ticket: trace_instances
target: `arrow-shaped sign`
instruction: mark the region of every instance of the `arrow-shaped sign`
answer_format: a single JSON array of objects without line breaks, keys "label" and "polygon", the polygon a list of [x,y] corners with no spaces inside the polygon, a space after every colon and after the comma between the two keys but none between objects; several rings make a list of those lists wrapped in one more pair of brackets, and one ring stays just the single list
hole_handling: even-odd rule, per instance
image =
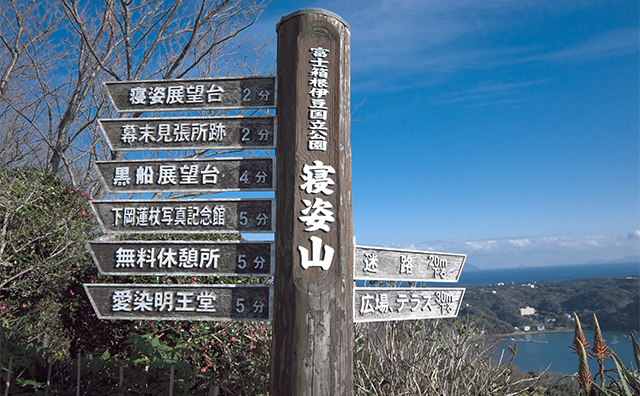
[{"label": "arrow-shaped sign", "polygon": [[101,319],[160,320],[190,320],[209,321],[232,320],[251,320],[270,321],[272,317],[272,287],[265,285],[187,285],[97,284],[84,284],[85,290],[97,316]]},{"label": "arrow-shaped sign", "polygon": [[224,158],[202,159],[145,160],[109,161],[96,161],[95,164],[99,171],[103,186],[111,193],[184,192],[256,191],[269,191],[275,188],[274,168],[275,158]]},{"label": "arrow-shaped sign", "polygon": [[457,282],[461,273],[466,258],[465,254],[440,253],[409,250],[403,250],[361,246],[356,246],[354,265],[354,279],[361,280],[377,280],[423,282]]},{"label": "arrow-shaped sign", "polygon": [[465,292],[465,288],[401,288],[387,287],[383,288],[371,287],[354,289],[354,322],[361,322],[426,319],[447,318],[452,318],[457,316]]},{"label": "arrow-shaped sign", "polygon": [[190,150],[227,149],[269,149],[275,147],[275,116],[264,116],[189,117],[165,118],[135,118],[99,119],[98,122],[106,138],[108,144],[112,151],[137,150]]},{"label": "arrow-shaped sign", "polygon": [[260,277],[273,276],[274,266],[274,255],[273,242],[220,241],[216,242],[202,241],[89,241],[88,246],[94,260],[101,274],[109,275],[150,276],[255,276]]},{"label": "arrow-shaped sign", "polygon": [[108,233],[189,233],[274,232],[275,218],[275,204],[273,199],[238,199],[182,200],[116,200],[92,201],[91,205],[103,230]]},{"label": "arrow-shaped sign", "polygon": [[226,109],[275,108],[275,76],[261,76],[257,77],[202,79],[167,80],[128,81],[120,82],[108,82],[104,83],[110,97],[115,107],[118,112],[141,112],[207,110]]}]

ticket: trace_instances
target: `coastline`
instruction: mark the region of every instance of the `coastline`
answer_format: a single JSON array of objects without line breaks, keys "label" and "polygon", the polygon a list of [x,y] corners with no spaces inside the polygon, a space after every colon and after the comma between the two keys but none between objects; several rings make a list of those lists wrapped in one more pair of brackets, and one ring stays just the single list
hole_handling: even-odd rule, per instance
[{"label": "coastline", "polygon": [[537,331],[539,330],[525,332],[523,331],[514,332],[510,333],[506,333],[501,335],[502,338],[509,337],[526,335],[541,334],[553,333],[572,332],[575,330],[572,328],[566,327],[568,328],[553,329],[549,330]]}]

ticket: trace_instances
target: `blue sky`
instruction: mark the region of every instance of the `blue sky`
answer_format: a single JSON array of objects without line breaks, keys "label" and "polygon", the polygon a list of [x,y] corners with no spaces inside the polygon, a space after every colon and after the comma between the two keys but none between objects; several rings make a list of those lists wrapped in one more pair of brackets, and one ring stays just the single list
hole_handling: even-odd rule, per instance
[{"label": "blue sky", "polygon": [[457,0],[355,0],[297,1],[273,0],[254,29],[275,40],[275,25],[283,15],[302,8],[319,7],[339,14],[351,27],[352,131],[354,226],[357,244],[468,254],[467,263],[484,268],[585,263],[590,260],[612,260],[640,253],[639,32],[639,1]]}]

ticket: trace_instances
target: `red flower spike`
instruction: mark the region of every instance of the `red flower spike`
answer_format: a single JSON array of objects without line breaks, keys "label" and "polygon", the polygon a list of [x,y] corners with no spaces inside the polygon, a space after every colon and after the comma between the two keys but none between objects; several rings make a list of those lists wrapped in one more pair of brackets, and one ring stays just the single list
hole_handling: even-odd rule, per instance
[{"label": "red flower spike", "polygon": [[591,384],[593,384],[587,361],[587,355],[585,350],[581,344],[577,344],[577,353],[579,357],[579,363],[578,376],[577,380],[581,387],[585,392],[586,395],[588,395]]},{"label": "red flower spike", "polygon": [[579,350],[578,347],[579,343],[585,351],[589,348],[589,344],[586,340],[577,314],[573,311],[574,321],[574,338],[572,344],[571,349],[577,354]]},{"label": "red flower spike", "polygon": [[594,344],[589,355],[595,358],[601,364],[605,359],[611,355],[606,345],[602,336],[601,330],[598,323],[596,315],[594,313]]}]

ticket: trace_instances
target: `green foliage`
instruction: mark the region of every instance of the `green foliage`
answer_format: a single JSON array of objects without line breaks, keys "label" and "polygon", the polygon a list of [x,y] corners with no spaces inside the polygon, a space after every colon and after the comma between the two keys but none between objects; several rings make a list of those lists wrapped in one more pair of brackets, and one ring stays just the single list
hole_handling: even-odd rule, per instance
[{"label": "green foliage", "polygon": [[[231,322],[208,324],[183,322],[179,323],[140,323],[138,330],[156,330],[155,332],[142,334],[132,333],[125,336],[119,346],[120,352],[115,353],[108,349],[93,351],[89,354],[80,354],[80,387],[82,394],[99,395],[148,395],[167,394],[172,385],[174,395],[204,394],[214,383],[224,395],[264,395],[268,393],[269,379],[269,358],[270,328],[263,323],[250,324]],[[14,343],[21,324],[19,319],[12,321],[10,328],[5,328],[0,336],[3,342],[0,352],[0,364],[4,371],[3,381],[10,377],[10,390],[12,395],[76,395],[78,365],[77,357],[52,355],[51,351],[34,343]],[[171,379],[172,370],[174,379],[172,384]]]},{"label": "green foliage", "polygon": [[20,317],[24,332],[21,337],[27,342],[37,338],[45,345],[54,342],[53,349],[65,349],[57,336],[65,330],[58,313],[67,302],[70,293],[75,293],[73,287],[78,281],[96,273],[90,262],[84,243],[98,234],[97,225],[89,205],[89,195],[77,190],[69,183],[31,168],[0,170],[0,217],[2,221],[2,232],[0,239],[0,318],[4,320]]},{"label": "green foliage", "polygon": [[[30,168],[0,169],[0,213],[2,217],[0,279],[0,363],[2,383],[10,379],[10,394],[75,394],[78,366],[77,357],[80,353],[81,389],[83,394],[111,395],[122,381],[121,394],[159,394],[168,392],[172,367],[174,372],[174,395],[204,393],[214,381],[225,395],[265,395],[268,387],[270,328],[260,323],[115,321],[104,321],[97,318],[84,292],[83,283],[99,282],[106,283],[265,283],[267,279],[200,277],[111,277],[99,275],[85,244],[99,235],[99,230],[89,204],[89,194],[78,191],[66,181]],[[240,240],[240,234],[212,235],[127,235],[122,239]]]},{"label": "green foliage", "polygon": [[609,351],[616,367],[615,372],[617,377],[608,376],[610,381],[607,387],[596,384],[594,386],[600,394],[608,396],[631,396],[640,394],[640,348],[633,334],[631,334],[634,354],[634,358],[636,365],[636,370],[630,364],[629,367],[625,367],[621,360],[610,348]]},{"label": "green foliage", "polygon": [[[488,330],[497,333],[512,333],[515,327],[543,325],[548,329],[570,329],[572,325],[569,314],[574,311],[580,316],[585,316],[595,312],[603,329],[610,331],[637,331],[640,327],[640,296],[637,292],[640,282],[639,277],[622,277],[618,278],[590,278],[559,282],[545,281],[536,282],[533,288],[528,285],[519,284],[507,285],[468,285],[464,303],[459,314],[486,320]],[[527,306],[535,308],[536,316],[521,316],[519,310]]]}]

